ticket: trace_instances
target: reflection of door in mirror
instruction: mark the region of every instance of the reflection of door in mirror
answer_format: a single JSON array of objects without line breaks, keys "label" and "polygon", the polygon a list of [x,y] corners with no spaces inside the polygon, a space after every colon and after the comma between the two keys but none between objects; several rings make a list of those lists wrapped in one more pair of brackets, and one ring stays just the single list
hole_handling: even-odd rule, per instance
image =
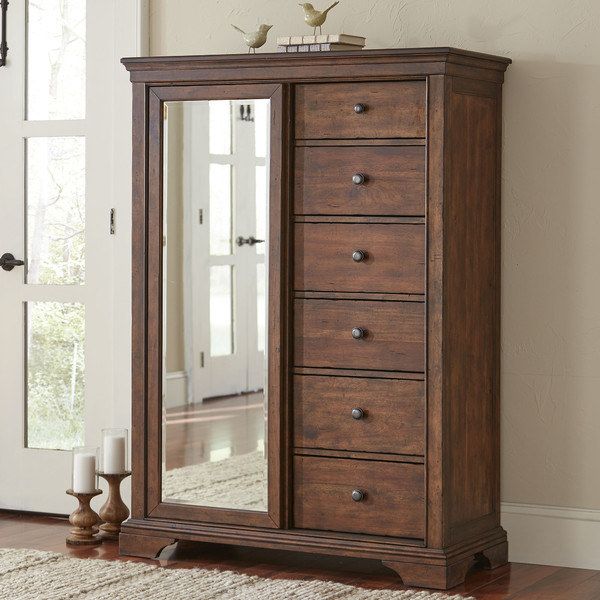
[{"label": "reflection of door in mirror", "polygon": [[267,507],[266,414],[266,343],[267,253],[269,100],[166,102],[164,111],[163,198],[164,239],[163,380],[163,500],[203,506],[265,511]]}]

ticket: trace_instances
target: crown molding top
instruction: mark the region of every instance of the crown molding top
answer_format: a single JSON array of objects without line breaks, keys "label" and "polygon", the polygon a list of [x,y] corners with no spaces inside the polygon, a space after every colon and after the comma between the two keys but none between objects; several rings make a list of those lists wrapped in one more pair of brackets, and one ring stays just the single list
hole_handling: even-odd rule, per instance
[{"label": "crown molding top", "polygon": [[508,58],[448,47],[408,49],[410,48],[367,50],[340,52],[231,54],[221,55],[135,57],[120,60],[130,73],[132,82],[159,83],[167,80],[171,83],[203,83],[249,81],[249,74],[256,70],[255,81],[285,80],[290,82],[327,80],[342,65],[354,67],[355,79],[383,79],[401,76],[423,77],[436,74],[447,74],[502,82],[504,72],[512,61]]}]

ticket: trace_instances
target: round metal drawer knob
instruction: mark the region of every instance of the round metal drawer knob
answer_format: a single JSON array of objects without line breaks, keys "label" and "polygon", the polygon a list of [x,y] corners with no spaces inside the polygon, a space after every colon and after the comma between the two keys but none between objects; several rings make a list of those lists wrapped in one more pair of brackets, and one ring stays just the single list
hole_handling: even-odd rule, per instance
[{"label": "round metal drawer knob", "polygon": [[354,174],[352,178],[352,182],[356,185],[360,185],[364,183],[366,179],[365,175],[360,173],[356,173],[358,174]]},{"label": "round metal drawer knob", "polygon": [[352,255],[352,258],[354,262],[361,262],[365,260],[366,256],[366,252],[361,250],[355,250]]},{"label": "round metal drawer knob", "polygon": [[353,419],[358,420],[362,419],[365,415],[363,409],[359,408],[353,408],[351,412],[351,415]]},{"label": "round metal drawer knob", "polygon": [[351,333],[353,338],[355,339],[359,339],[363,338],[366,334],[366,330],[363,330],[365,329],[358,327],[354,327],[356,328],[353,328]]},{"label": "round metal drawer knob", "polygon": [[364,113],[366,111],[366,107],[365,105],[361,103],[358,103],[354,105],[354,112],[358,114]]},{"label": "round metal drawer knob", "polygon": [[352,500],[356,502],[360,502],[361,501],[365,498],[366,494],[362,490],[356,489],[352,491],[351,496]]}]

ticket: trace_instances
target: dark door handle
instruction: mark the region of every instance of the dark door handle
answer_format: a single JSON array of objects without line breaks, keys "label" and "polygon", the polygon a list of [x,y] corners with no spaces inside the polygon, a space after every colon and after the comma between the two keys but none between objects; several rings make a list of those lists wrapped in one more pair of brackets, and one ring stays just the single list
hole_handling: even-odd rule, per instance
[{"label": "dark door handle", "polygon": [[257,239],[253,236],[246,238],[239,236],[236,241],[237,246],[242,246],[246,244],[252,246],[259,243],[264,243],[265,240]]},{"label": "dark door handle", "polygon": [[0,258],[0,266],[3,270],[7,271],[11,271],[15,266],[22,266],[25,264],[24,261],[17,259],[10,253],[4,253]]}]

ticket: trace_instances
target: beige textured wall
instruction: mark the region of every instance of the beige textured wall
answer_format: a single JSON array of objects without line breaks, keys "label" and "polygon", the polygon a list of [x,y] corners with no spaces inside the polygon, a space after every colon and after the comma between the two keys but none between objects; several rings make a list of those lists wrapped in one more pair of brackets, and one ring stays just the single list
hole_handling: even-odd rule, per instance
[{"label": "beige textured wall", "polygon": [[[600,1],[588,0],[342,0],[331,14],[326,31],[366,35],[369,47],[455,46],[512,57],[515,62],[507,72],[504,97],[503,240],[503,497],[505,501],[600,509],[600,246]],[[191,54],[240,52],[244,49],[229,22],[248,29],[260,22],[272,22],[271,42],[263,50],[273,50],[275,36],[308,32],[295,0],[222,0],[214,3],[194,0],[151,0],[151,49],[153,54]]]}]

